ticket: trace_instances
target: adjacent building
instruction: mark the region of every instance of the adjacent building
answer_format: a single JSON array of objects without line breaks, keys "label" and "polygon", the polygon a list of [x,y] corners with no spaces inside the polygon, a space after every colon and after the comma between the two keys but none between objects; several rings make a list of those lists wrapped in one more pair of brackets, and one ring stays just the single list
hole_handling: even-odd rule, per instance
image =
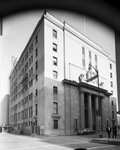
[{"label": "adjacent building", "polygon": [[9,95],[8,94],[6,95],[5,96],[1,102],[0,103],[0,126],[7,125],[9,125]]},{"label": "adjacent building", "polygon": [[9,123],[17,130],[22,130],[26,134],[33,134],[31,133],[50,135],[55,135],[74,134],[78,129],[91,128],[95,130],[105,130],[108,124],[112,126],[112,123],[117,123],[117,95],[116,72],[116,62],[110,58],[110,55],[101,47],[79,32],[74,28],[65,22],[62,22],[46,10],[38,23],[18,61],[11,72],[9,79],[10,79],[10,93],[9,116]]}]

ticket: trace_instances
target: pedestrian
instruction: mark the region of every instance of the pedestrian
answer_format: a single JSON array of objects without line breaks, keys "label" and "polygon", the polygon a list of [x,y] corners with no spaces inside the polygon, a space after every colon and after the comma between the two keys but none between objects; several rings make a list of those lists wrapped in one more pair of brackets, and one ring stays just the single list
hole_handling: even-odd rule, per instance
[{"label": "pedestrian", "polygon": [[111,131],[111,127],[109,125],[106,129],[106,130],[108,134],[108,138],[110,138]]},{"label": "pedestrian", "polygon": [[115,138],[118,136],[117,135],[117,126],[115,125],[113,125],[113,129],[111,130],[113,130],[113,134],[112,138],[116,137]]}]

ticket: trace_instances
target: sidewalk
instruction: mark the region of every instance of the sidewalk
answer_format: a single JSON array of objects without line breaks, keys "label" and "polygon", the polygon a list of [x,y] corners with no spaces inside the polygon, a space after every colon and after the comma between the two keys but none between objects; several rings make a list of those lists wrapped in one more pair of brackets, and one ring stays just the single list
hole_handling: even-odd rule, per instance
[{"label": "sidewalk", "polygon": [[120,145],[120,130],[117,134],[117,137],[116,138],[112,138],[112,134],[111,133],[111,138],[108,138],[106,133],[102,132],[104,133],[100,133],[103,134],[103,138],[99,138],[99,135],[98,138],[96,137],[91,138],[90,142],[93,142],[106,144],[119,145]]}]

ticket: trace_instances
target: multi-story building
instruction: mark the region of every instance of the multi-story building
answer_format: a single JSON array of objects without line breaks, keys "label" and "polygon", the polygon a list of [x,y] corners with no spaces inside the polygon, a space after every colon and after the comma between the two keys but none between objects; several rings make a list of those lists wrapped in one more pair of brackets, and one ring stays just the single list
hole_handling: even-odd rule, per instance
[{"label": "multi-story building", "polygon": [[0,103],[0,126],[7,125],[9,125],[9,95],[8,94],[6,95],[5,96],[1,102]]},{"label": "multi-story building", "polygon": [[[112,122],[117,123],[116,107],[117,103],[116,68],[116,63],[110,58],[108,53],[99,46],[89,39],[65,22],[61,21],[48,12],[45,11],[42,17],[38,23],[18,61],[11,73],[9,78],[10,80],[10,96],[9,115],[10,125],[17,129],[23,130],[25,134],[29,134],[33,133],[50,135],[55,134],[73,134],[76,130],[89,127],[95,130],[105,130],[108,123],[112,126]],[[90,79],[94,77],[94,81]]]}]

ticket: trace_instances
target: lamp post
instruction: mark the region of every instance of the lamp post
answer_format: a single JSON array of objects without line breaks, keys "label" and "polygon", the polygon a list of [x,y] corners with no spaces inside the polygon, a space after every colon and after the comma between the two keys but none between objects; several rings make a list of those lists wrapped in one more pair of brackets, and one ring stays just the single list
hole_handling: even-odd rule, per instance
[{"label": "lamp post", "polygon": [[[95,71],[96,73],[97,74],[92,77],[86,80],[88,82],[89,82],[97,78],[98,78],[98,102],[100,102],[100,97],[99,84],[99,71],[89,63],[88,71],[89,70],[90,71],[92,67]],[[99,122],[100,128],[100,133],[101,131],[101,122],[100,113],[100,109],[99,107],[96,115],[99,116],[99,120],[100,118]],[[99,137],[102,137],[100,134]]]}]

